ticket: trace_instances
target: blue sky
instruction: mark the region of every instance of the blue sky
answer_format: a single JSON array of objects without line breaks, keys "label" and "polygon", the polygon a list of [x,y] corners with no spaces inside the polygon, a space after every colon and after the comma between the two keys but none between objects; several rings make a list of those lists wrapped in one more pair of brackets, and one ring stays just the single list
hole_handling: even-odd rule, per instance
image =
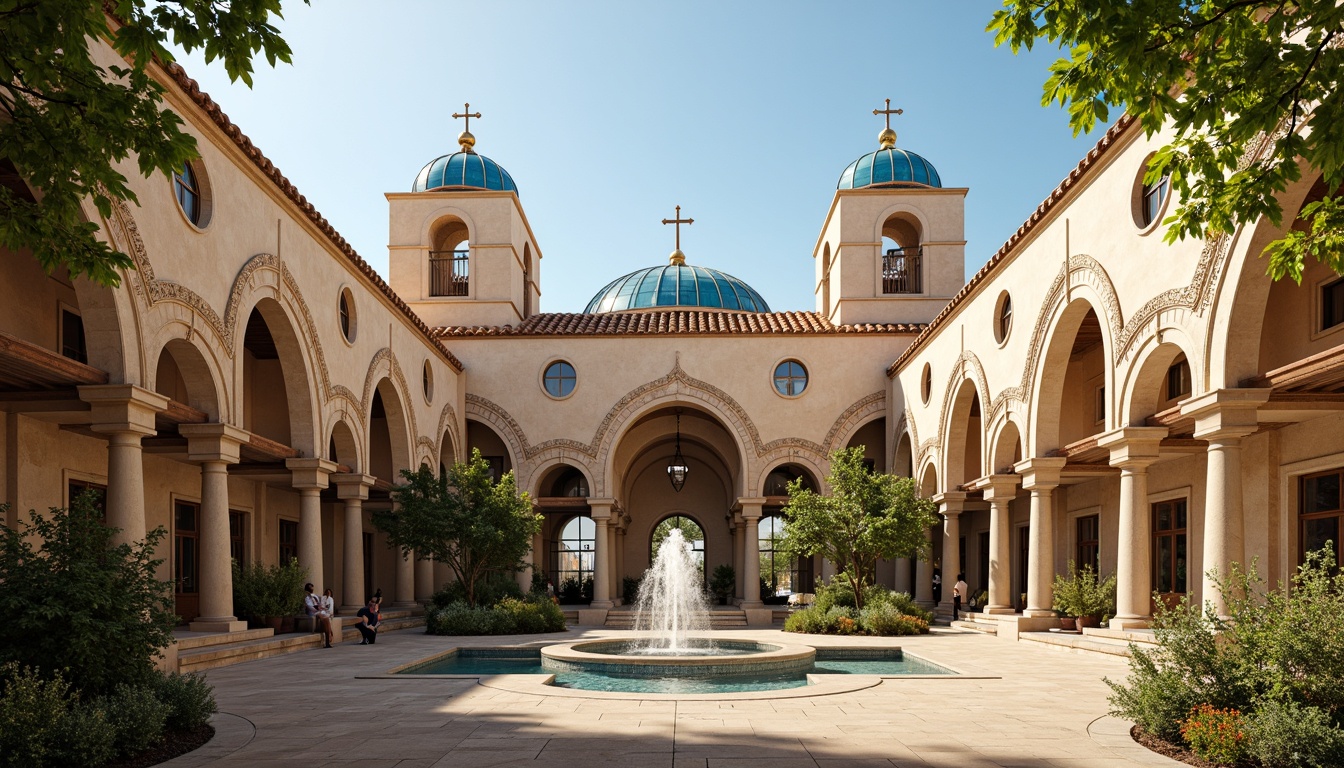
[{"label": "blue sky", "polygon": [[945,186],[966,186],[966,273],[974,273],[1081,158],[1097,136],[1073,138],[1062,109],[1040,107],[1041,86],[1055,49],[1015,57],[984,31],[998,0],[851,2],[471,2],[364,2],[317,0],[311,8],[290,0],[279,26],[294,50],[294,64],[271,70],[261,61],[253,89],[229,84],[222,67],[184,56],[182,63],[233,119],[379,272],[387,276],[387,191],[407,191],[423,164],[455,149],[462,122],[448,117],[468,102],[485,116],[472,122],[478,150],[509,170],[542,250],[542,311],[579,311],[604,284],[627,272],[665,262],[673,246],[673,229],[659,224],[679,203],[696,224],[683,229],[682,246],[690,263],[724,270],[752,284],[776,310],[814,309],[812,250],[841,172],[852,160],[876,148],[882,121],[870,113],[888,97],[906,113],[893,119],[900,147],[919,153],[936,165]]}]

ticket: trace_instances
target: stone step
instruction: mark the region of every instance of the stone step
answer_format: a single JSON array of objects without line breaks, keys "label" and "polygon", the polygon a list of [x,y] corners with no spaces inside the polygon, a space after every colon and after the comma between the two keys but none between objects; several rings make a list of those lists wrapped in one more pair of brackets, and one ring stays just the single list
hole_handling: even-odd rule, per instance
[{"label": "stone step", "polygon": [[244,630],[237,632],[201,633],[182,630],[174,633],[179,653],[189,650],[204,647],[268,638],[274,636],[274,630],[266,628]]},{"label": "stone step", "polygon": [[1106,655],[1128,657],[1130,654],[1128,642],[1100,637],[1091,637],[1073,632],[1022,632],[1018,640],[1037,643],[1057,648],[1088,653],[1098,653]]},{"label": "stone step", "polygon": [[1140,645],[1156,647],[1157,643],[1155,633],[1151,630],[1121,630],[1104,627],[1097,628],[1087,628],[1083,630],[1084,636],[1117,640],[1128,643],[1132,642]]},{"label": "stone step", "polygon": [[996,635],[998,630],[996,623],[962,619],[953,621],[949,624],[953,628],[981,633],[991,635]]},{"label": "stone step", "polygon": [[[183,651],[179,643],[178,670],[183,673],[194,672],[321,647],[323,636],[319,633],[292,633],[288,634],[195,647]],[[424,616],[412,616],[410,611],[384,611],[380,633],[425,626]],[[357,642],[361,636],[352,624],[341,629],[340,642]]]}]

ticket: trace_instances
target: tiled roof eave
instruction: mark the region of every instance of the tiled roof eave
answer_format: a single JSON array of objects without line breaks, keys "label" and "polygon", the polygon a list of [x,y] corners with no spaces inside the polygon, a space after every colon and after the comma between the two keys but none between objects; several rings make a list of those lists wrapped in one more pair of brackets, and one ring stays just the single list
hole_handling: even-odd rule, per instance
[{"label": "tiled roof eave", "polygon": [[887,377],[892,377],[930,341],[940,328],[978,289],[990,277],[997,273],[999,269],[1037,227],[1042,225],[1067,194],[1085,180],[1089,179],[1102,160],[1136,122],[1127,112],[1116,121],[1070,173],[1037,208],[1032,214],[927,325],[915,340],[887,369]]},{"label": "tiled roof eave", "polygon": [[189,77],[179,64],[171,62],[162,66],[169,78],[235,145],[328,240],[370,283],[373,288],[389,300],[392,304],[421,334],[428,343],[459,373],[464,371],[464,364],[445,347],[436,335],[392,289],[279,170],[228,117],[214,100],[200,89],[199,83]]},{"label": "tiled roof eave", "polygon": [[688,310],[667,310],[648,312],[590,314],[578,313],[550,313],[533,316],[517,326],[465,326],[437,328],[434,332],[438,338],[554,338],[644,336],[775,336],[868,335],[913,336],[924,330],[923,324],[891,324],[833,325],[814,312],[743,313]]}]

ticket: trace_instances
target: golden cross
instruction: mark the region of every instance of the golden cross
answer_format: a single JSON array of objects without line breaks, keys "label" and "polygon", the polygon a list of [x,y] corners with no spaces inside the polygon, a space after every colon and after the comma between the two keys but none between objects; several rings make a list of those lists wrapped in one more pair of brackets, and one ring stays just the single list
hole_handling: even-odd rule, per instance
[{"label": "golden cross", "polygon": [[680,216],[680,206],[676,205],[676,218],[672,219],[662,219],[662,225],[672,224],[676,225],[676,239],[675,246],[677,250],[680,250],[679,239],[679,229],[681,224],[693,224],[693,219],[689,218],[683,219]]},{"label": "golden cross", "polygon": [[886,124],[886,128],[890,130],[890,118],[892,114],[899,115],[903,114],[903,110],[898,108],[894,110],[890,108],[890,98],[885,99],[885,109],[874,109],[872,114],[877,115],[881,114],[885,116]]},{"label": "golden cross", "polygon": [[464,113],[454,113],[450,116],[454,119],[465,118],[465,123],[464,130],[469,133],[469,123],[471,118],[475,118],[480,119],[482,116],[480,112],[472,113],[465,111],[465,110],[469,110],[469,103],[464,103],[464,109]]}]

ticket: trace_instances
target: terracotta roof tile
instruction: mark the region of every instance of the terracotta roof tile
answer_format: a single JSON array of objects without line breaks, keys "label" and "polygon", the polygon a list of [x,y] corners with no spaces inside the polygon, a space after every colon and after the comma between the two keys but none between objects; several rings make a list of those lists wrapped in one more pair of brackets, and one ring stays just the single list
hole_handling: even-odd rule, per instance
[{"label": "terracotta roof tile", "polygon": [[858,334],[915,335],[924,329],[924,324],[881,324],[835,325],[814,312],[788,312],[750,313],[698,310],[660,310],[656,311],[593,314],[565,313],[546,313],[533,316],[516,326],[461,326],[436,328],[433,333],[439,338],[502,337],[618,336],[625,335],[803,335]]},{"label": "terracotta roof tile", "polygon": [[173,81],[216,125],[285,195],[370,282],[373,288],[384,295],[421,333],[431,346],[443,355],[459,373],[464,370],[463,364],[439,340],[436,335],[390,287],[279,170],[228,117],[195,80],[189,77],[179,64],[172,62],[163,67]]},{"label": "terracotta roof tile", "polygon": [[1116,144],[1119,137],[1136,122],[1127,112],[1110,128],[1070,173],[1051,193],[1030,216],[925,328],[912,344],[887,369],[888,376],[892,376],[922,348],[936,333],[938,328],[948,319],[960,304],[967,300],[988,277],[997,272],[998,268],[1048,214],[1057,206],[1067,193],[1089,174],[1103,156]]}]

